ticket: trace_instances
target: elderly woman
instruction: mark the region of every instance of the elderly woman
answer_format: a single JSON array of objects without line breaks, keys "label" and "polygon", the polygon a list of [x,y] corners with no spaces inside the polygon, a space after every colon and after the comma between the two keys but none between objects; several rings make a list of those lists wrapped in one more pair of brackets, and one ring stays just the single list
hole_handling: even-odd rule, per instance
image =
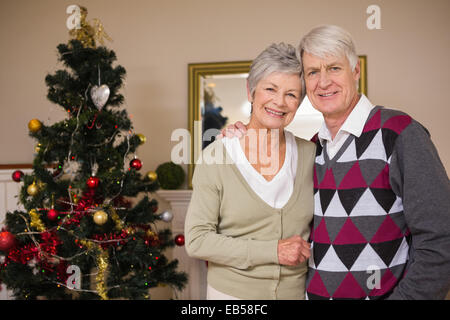
[{"label": "elderly woman", "polygon": [[283,43],[271,45],[254,60],[249,73],[247,84],[248,98],[252,105],[251,118],[245,136],[217,140],[202,151],[209,154],[212,148],[223,151],[223,156],[232,160],[225,163],[197,163],[193,178],[193,192],[185,223],[186,249],[190,256],[208,261],[208,299],[304,299],[307,266],[306,262],[310,255],[308,239],[313,212],[313,168],[316,146],[311,142],[295,137],[284,128],[292,121],[305,94],[301,77],[302,67],[292,46]]}]

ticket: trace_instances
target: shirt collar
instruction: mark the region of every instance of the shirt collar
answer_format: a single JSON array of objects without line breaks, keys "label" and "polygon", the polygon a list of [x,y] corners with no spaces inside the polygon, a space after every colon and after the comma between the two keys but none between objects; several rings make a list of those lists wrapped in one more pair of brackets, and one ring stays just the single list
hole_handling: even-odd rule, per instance
[{"label": "shirt collar", "polygon": [[[358,102],[339,130],[337,134],[342,131],[344,131],[357,137],[361,135],[365,124],[370,113],[374,106],[364,94],[361,94],[360,98]],[[325,121],[319,130],[318,135],[321,144],[323,147],[324,141],[332,141],[331,134],[327,127]]]}]

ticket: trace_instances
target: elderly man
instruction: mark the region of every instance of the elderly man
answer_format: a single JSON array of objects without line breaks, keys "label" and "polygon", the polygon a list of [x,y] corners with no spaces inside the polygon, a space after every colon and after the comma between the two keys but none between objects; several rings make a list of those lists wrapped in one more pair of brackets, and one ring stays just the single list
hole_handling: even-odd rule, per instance
[{"label": "elderly man", "polygon": [[313,139],[317,147],[314,171],[315,209],[313,229],[311,233],[312,251],[307,282],[307,298],[311,299],[443,299],[450,287],[450,185],[447,174],[426,129],[405,113],[374,105],[363,95],[358,95],[357,86],[360,75],[360,66],[353,41],[349,33],[337,26],[326,25],[314,28],[300,42],[298,53],[303,62],[304,77],[307,95],[313,106],[323,114],[325,122]]},{"label": "elderly man", "polygon": [[375,299],[380,298],[403,299],[443,299],[450,286],[450,184],[445,170],[426,129],[405,113],[373,105],[364,95],[359,95],[357,91],[360,68],[352,38],[345,30],[336,26],[321,26],[312,30],[301,40],[298,51],[303,63],[307,94],[313,106],[323,114],[325,122],[319,132],[313,139],[317,144],[315,171],[315,212],[312,238],[313,250],[307,285],[308,299]]}]

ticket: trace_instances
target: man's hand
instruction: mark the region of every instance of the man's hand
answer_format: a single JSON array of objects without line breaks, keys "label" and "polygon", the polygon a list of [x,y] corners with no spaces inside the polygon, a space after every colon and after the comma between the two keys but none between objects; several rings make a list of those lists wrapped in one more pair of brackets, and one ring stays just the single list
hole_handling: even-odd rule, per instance
[{"label": "man's hand", "polygon": [[278,241],[278,259],[280,265],[285,265],[294,266],[304,262],[310,257],[310,244],[298,235],[295,235],[289,238],[283,239]]},{"label": "man's hand", "polygon": [[247,128],[246,127],[242,122],[238,121],[234,124],[230,124],[225,128],[221,130],[221,134],[220,134],[215,138],[221,138],[226,137],[231,138],[236,137],[241,138],[247,132]]}]

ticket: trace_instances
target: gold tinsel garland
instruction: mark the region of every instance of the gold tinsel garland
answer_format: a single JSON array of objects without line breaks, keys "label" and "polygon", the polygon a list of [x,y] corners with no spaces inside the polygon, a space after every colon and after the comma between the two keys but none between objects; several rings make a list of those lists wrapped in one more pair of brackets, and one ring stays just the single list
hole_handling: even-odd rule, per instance
[{"label": "gold tinsel garland", "polygon": [[117,213],[117,212],[114,207],[111,206],[109,209],[111,218],[112,218],[115,223],[116,227],[116,230],[123,230],[124,226],[124,225],[123,221],[122,221]]},{"label": "gold tinsel garland", "polygon": [[40,232],[42,232],[46,230],[45,226],[41,219],[39,213],[35,210],[37,209],[31,209],[29,212],[29,213],[31,220],[30,226],[37,229]]},{"label": "gold tinsel garland", "polygon": [[97,284],[96,287],[98,295],[104,300],[108,300],[107,292],[106,279],[106,271],[108,267],[108,261],[109,255],[107,249],[105,250],[100,247],[102,246],[98,246],[99,253],[97,257],[97,266],[98,272],[96,276],[96,280]]},{"label": "gold tinsel garland", "polygon": [[108,263],[109,255],[107,249],[103,249],[100,245],[94,243],[94,242],[87,240],[80,240],[79,242],[89,250],[87,251],[93,250],[91,249],[96,249],[97,253],[96,262],[97,266],[96,285],[97,294],[101,297],[102,300],[108,300],[107,292],[106,279],[106,272],[108,267]]}]

